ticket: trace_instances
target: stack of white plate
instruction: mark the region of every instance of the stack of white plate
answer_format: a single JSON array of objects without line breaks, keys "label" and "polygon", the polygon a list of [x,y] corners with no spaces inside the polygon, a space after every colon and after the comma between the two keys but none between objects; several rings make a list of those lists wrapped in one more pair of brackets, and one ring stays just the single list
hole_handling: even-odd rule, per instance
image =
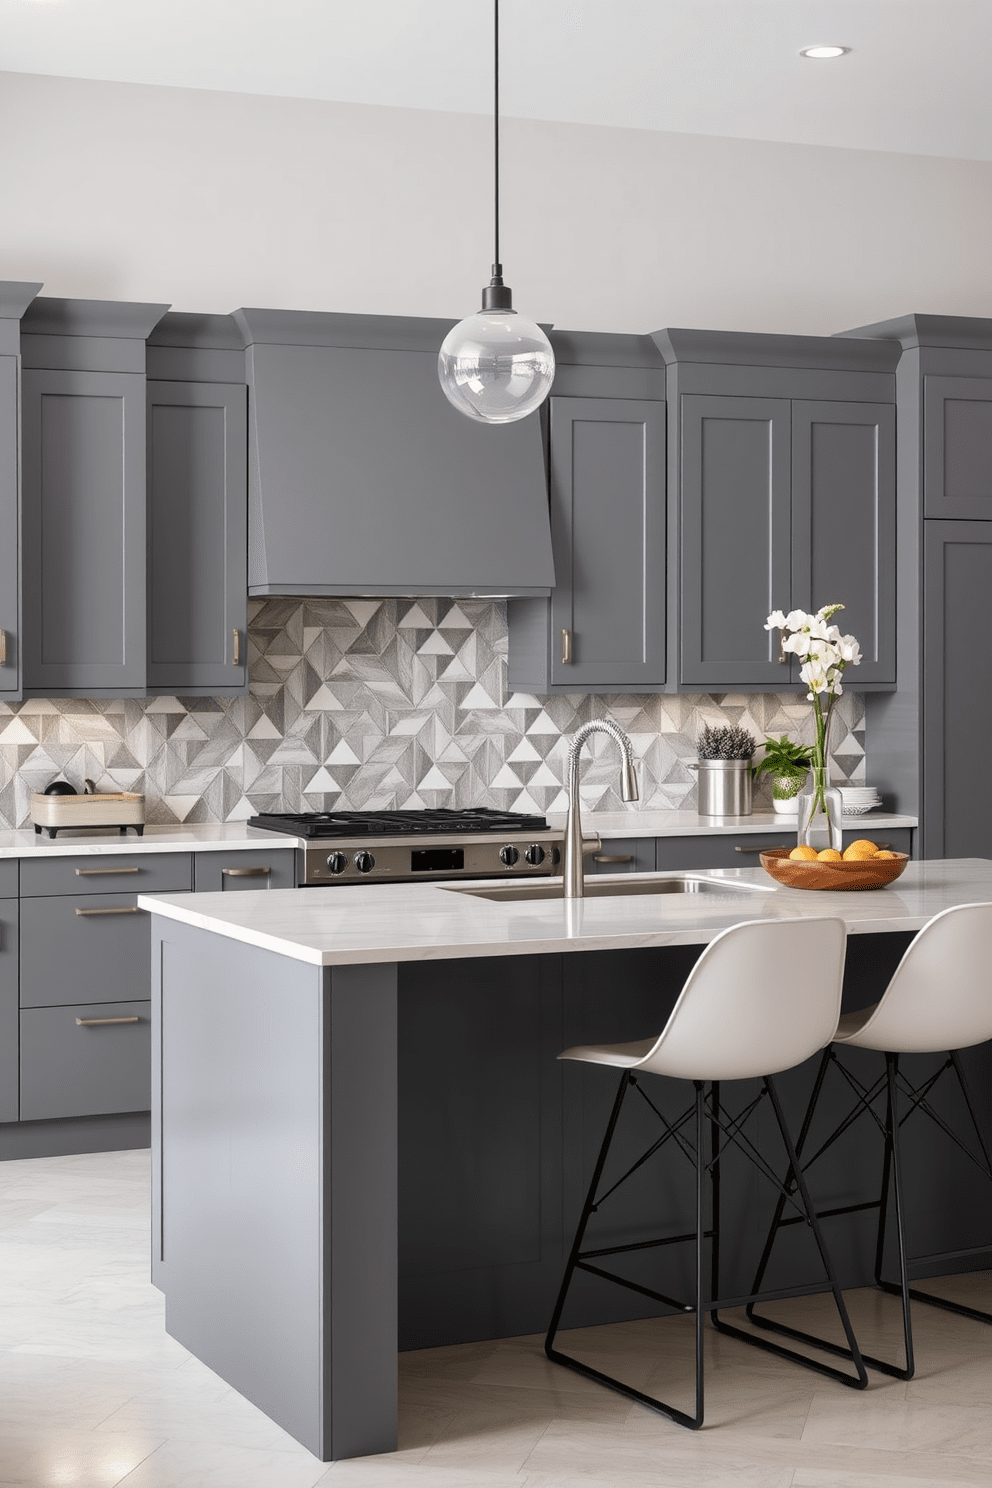
[{"label": "stack of white plate", "polygon": [[850,786],[840,786],[840,792],[842,797],[843,811],[845,815],[862,815],[883,804],[875,787],[871,786],[854,787]]}]

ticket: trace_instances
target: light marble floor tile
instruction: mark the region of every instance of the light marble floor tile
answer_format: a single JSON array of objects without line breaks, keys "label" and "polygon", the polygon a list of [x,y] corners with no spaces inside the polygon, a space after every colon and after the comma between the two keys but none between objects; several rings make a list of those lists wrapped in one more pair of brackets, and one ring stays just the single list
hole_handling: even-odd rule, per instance
[{"label": "light marble floor tile", "polygon": [[[907,1384],[874,1373],[863,1395],[706,1329],[706,1427],[690,1434],[659,1415],[546,1360],[540,1335],[401,1355],[399,1452],[329,1465],[320,1463],[164,1332],[164,1299],[148,1282],[148,1153],[129,1152],[0,1164],[0,1488],[331,1488],[732,1488],[989,1488],[992,1453],[992,1328],[924,1306],[913,1306],[919,1375]],[[691,1318],[679,1317],[561,1333],[561,1346],[643,1388],[691,1396],[693,1330]],[[852,1316],[868,1347],[889,1353],[901,1343],[898,1303],[869,1290],[848,1294]],[[934,1289],[977,1306],[992,1307],[992,1274],[978,1273],[934,1283]],[[782,1303],[782,1316],[816,1331],[836,1326],[829,1297]]]}]

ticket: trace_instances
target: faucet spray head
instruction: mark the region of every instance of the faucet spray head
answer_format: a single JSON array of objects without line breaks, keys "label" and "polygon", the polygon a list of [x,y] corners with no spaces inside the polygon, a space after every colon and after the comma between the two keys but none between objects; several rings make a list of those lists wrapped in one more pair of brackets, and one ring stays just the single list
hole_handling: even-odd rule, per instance
[{"label": "faucet spray head", "polygon": [[621,777],[621,797],[626,802],[639,800],[639,794],[633,762],[626,750],[624,750]]}]

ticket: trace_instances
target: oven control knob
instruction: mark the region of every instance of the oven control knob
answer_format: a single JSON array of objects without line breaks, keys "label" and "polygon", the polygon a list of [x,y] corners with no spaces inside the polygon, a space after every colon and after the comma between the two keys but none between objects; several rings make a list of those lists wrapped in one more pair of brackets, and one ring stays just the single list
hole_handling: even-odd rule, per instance
[{"label": "oven control knob", "polygon": [[336,851],[329,854],[326,859],[326,865],[329,871],[334,875],[338,875],[344,872],[348,865],[348,859],[346,854],[340,851]]},{"label": "oven control knob", "polygon": [[543,847],[537,844],[532,844],[526,849],[525,856],[526,861],[529,865],[534,866],[541,864],[544,860],[546,855]]},{"label": "oven control knob", "polygon": [[519,851],[514,845],[507,845],[500,849],[499,857],[502,863],[508,867],[513,867],[517,862],[519,858]]},{"label": "oven control knob", "polygon": [[354,864],[358,872],[365,874],[371,872],[375,865],[375,860],[372,854],[367,851],[360,851],[355,855]]},{"label": "oven control knob", "polygon": [[559,849],[556,845],[551,848],[551,861],[554,866],[558,866],[561,860],[561,854]]}]

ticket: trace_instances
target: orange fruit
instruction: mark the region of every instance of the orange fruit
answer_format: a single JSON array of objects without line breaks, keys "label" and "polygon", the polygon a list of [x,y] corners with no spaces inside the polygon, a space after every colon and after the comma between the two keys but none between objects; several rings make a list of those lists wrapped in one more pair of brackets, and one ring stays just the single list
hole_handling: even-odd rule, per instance
[{"label": "orange fruit", "polygon": [[819,852],[817,856],[819,861],[825,861],[838,862],[843,860],[841,854],[837,849],[828,848]]},{"label": "orange fruit", "polygon": [[898,856],[898,854],[894,852],[886,850],[880,850],[876,855],[878,859],[895,860]]},{"label": "orange fruit", "polygon": [[870,861],[878,856],[877,850],[873,844],[855,842],[845,849],[842,856],[844,861]]},{"label": "orange fruit", "polygon": [[789,854],[790,860],[803,861],[816,861],[818,856],[817,852],[811,847],[804,845],[800,845],[793,849]]},{"label": "orange fruit", "polygon": [[870,857],[877,855],[879,850],[876,844],[867,839],[857,839],[854,843],[850,844],[848,851],[855,849],[859,849],[859,854]]}]

